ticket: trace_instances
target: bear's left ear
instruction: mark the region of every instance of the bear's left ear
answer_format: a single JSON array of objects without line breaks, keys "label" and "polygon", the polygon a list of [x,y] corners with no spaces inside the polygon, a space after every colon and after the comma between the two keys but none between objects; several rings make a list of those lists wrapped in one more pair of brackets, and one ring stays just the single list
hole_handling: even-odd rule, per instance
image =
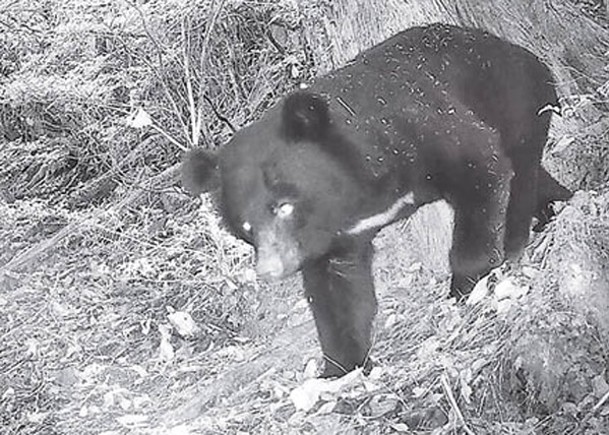
[{"label": "bear's left ear", "polygon": [[282,114],[283,132],[288,139],[295,140],[318,140],[327,134],[330,127],[330,119],[328,105],[322,96],[315,94],[303,91],[294,93],[287,97],[284,103]]},{"label": "bear's left ear", "polygon": [[184,157],[181,169],[181,175],[182,185],[190,192],[196,196],[204,192],[208,192],[217,188],[219,184],[218,167],[217,156],[211,152],[203,150],[198,147],[189,151]]}]

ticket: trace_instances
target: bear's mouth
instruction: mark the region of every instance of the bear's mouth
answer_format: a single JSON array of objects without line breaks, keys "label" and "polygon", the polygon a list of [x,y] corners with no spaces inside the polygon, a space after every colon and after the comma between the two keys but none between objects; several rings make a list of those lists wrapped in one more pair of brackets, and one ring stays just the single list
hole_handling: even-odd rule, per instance
[{"label": "bear's mouth", "polygon": [[258,236],[256,252],[256,271],[259,278],[269,281],[274,281],[283,279],[297,272],[301,265],[302,261],[302,257],[296,241],[283,232],[279,232],[270,230],[263,231]]},{"label": "bear's mouth", "polygon": [[272,255],[268,256],[258,256],[256,266],[256,270],[258,277],[266,281],[278,281],[284,279],[297,272],[300,267],[300,262],[295,262],[291,261],[287,262],[282,258],[277,255]]}]

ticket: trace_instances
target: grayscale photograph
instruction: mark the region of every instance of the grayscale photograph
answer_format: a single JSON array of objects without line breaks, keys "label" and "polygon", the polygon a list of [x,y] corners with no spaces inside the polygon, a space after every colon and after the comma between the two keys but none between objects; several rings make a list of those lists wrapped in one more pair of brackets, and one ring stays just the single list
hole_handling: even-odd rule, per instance
[{"label": "grayscale photograph", "polygon": [[609,0],[0,0],[0,435],[360,435],[609,435]]}]

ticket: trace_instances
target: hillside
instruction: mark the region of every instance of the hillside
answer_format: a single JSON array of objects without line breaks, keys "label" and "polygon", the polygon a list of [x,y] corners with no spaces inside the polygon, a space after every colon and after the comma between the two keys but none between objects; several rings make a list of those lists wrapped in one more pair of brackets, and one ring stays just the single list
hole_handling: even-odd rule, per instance
[{"label": "hillside", "polygon": [[[491,3],[435,0],[368,2],[363,0],[197,1],[162,1],[108,2],[97,0],[0,1],[0,434],[215,434],[354,433],[609,434],[609,105],[609,38],[607,10],[601,1],[541,1],[499,0]],[[358,52],[408,26],[438,21],[482,27],[532,50],[553,69],[561,99],[562,114],[554,117],[543,165],[576,194],[570,202],[557,205],[558,215],[542,233],[534,233],[521,263],[501,266],[477,289],[478,299],[463,305],[447,298],[449,283],[447,259],[452,215],[446,204],[434,204],[386,230],[376,239],[375,280],[380,301],[372,357],[377,365],[369,377],[356,371],[332,383],[314,381],[322,358],[299,276],[272,285],[256,280],[250,248],[226,232],[210,197],[191,198],[180,186],[178,172],[183,152],[195,146],[216,149],[296,86],[341,65]]]}]

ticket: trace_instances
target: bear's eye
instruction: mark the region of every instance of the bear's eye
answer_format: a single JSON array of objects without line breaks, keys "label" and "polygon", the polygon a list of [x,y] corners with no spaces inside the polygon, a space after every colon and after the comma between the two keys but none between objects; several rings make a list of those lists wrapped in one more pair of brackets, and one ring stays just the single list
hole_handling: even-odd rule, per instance
[{"label": "bear's eye", "polygon": [[250,223],[246,221],[242,224],[242,228],[246,233],[250,233],[252,229],[252,227]]},{"label": "bear's eye", "polygon": [[292,215],[294,211],[294,205],[286,202],[287,203],[283,203],[277,207],[276,206],[275,212],[276,216],[280,218],[286,218]]}]

